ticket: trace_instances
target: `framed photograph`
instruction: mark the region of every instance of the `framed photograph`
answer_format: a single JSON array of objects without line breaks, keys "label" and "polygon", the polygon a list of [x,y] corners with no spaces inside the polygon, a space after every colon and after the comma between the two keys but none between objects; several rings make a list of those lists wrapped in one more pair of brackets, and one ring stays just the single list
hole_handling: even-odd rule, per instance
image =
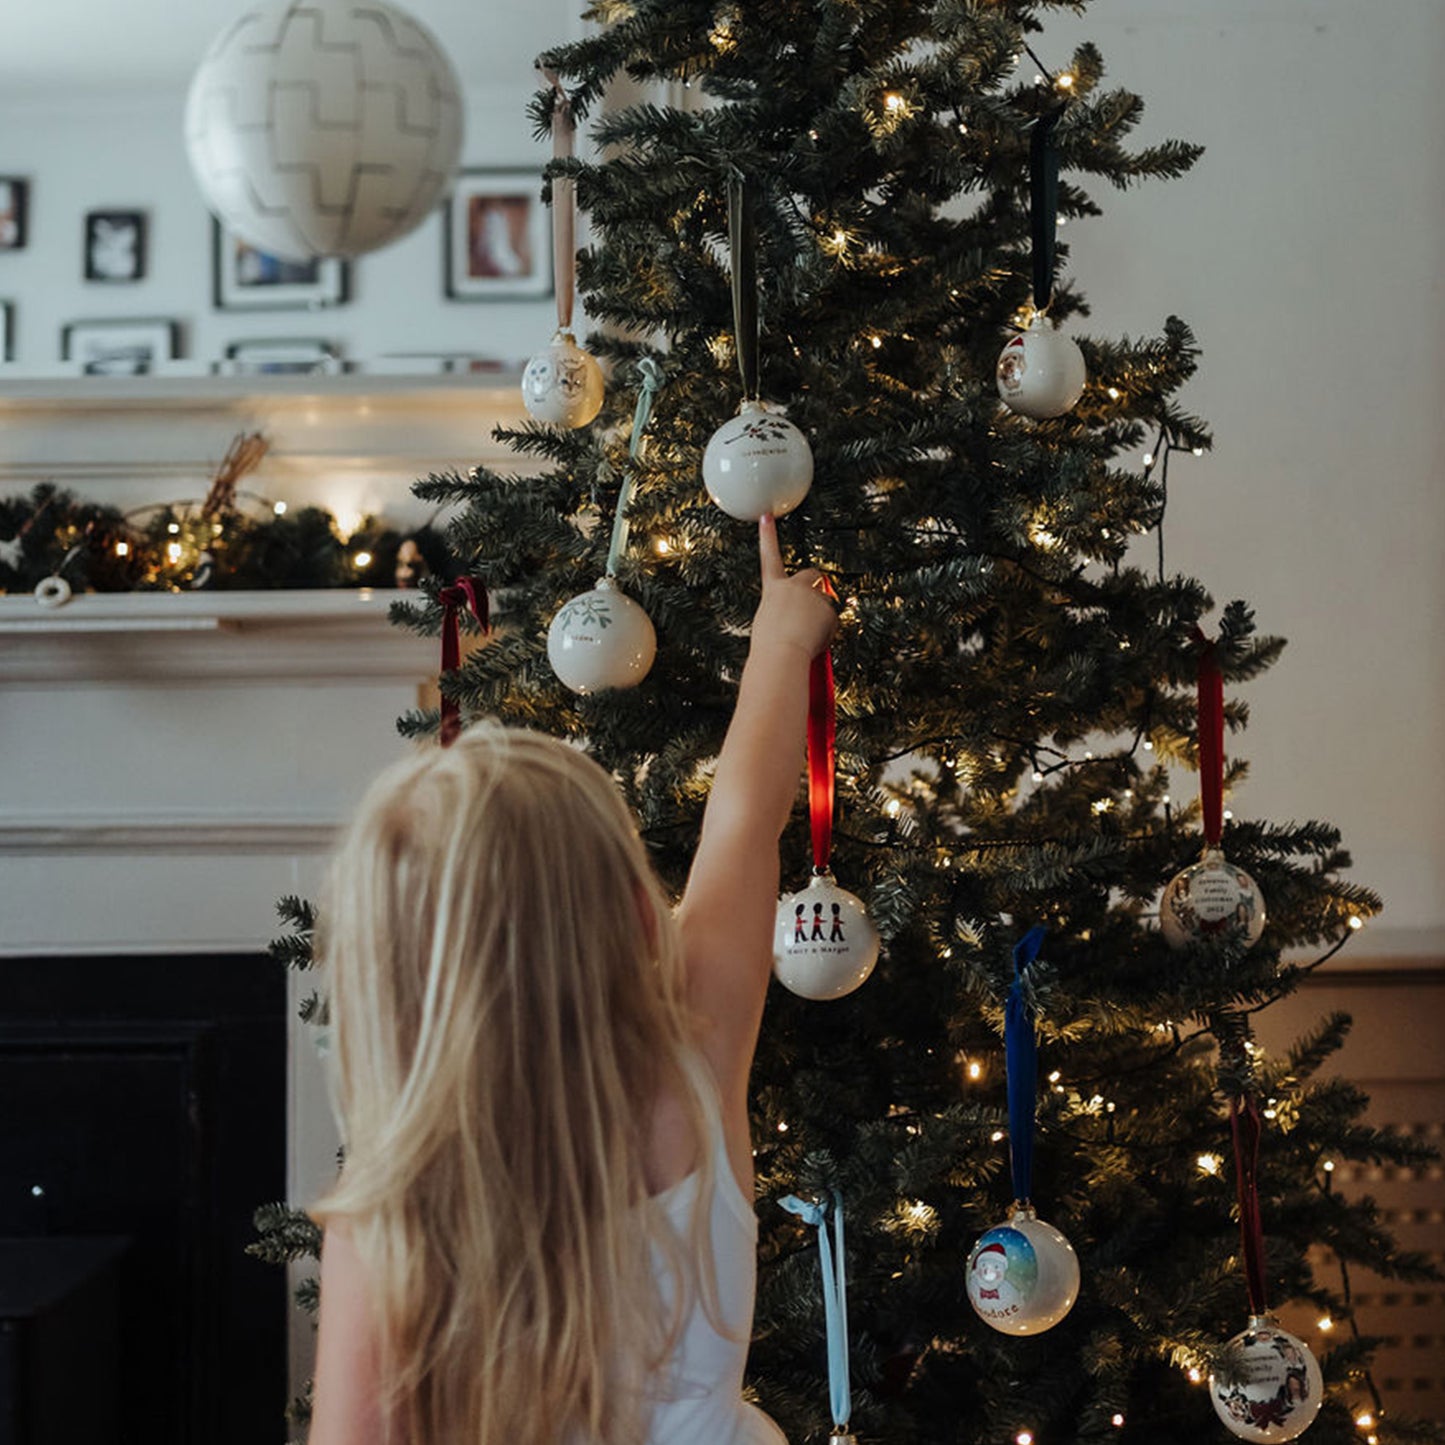
[{"label": "framed photograph", "polygon": [[11,301],[0,300],[0,362],[9,362],[15,360],[15,306]]},{"label": "framed photograph", "polygon": [[0,176],[0,251],[23,249],[27,242],[27,232],[29,189],[29,181],[20,177]]},{"label": "framed photograph", "polygon": [[147,227],[146,214],[138,211],[93,211],[86,214],[84,233],[84,275],[88,282],[126,283],[140,281],[145,274]]},{"label": "framed photograph", "polygon": [[550,212],[540,199],[541,178],[535,170],[460,171],[445,210],[445,271],[447,296],[455,300],[533,299],[551,294],[553,284]]},{"label": "framed photograph", "polygon": [[179,322],[165,319],[116,319],[76,322],[64,327],[62,333],[62,359],[77,363],[81,375],[133,376],[147,374],[160,362],[175,359],[179,354]]},{"label": "framed photograph", "polygon": [[225,352],[227,372],[233,374],[336,374],[342,370],[341,352],[334,344],[321,340],[283,338],[239,341],[228,345]]},{"label": "framed photograph", "polygon": [[216,308],[223,310],[305,309],[341,305],[350,297],[350,269],[348,263],[333,258],[294,262],[271,256],[230,233],[213,218],[213,297]]}]

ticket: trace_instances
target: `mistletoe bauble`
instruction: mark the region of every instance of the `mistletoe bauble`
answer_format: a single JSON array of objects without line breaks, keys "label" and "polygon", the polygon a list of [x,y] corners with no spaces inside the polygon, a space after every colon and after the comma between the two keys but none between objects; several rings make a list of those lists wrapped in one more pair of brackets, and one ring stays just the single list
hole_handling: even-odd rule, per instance
[{"label": "mistletoe bauble", "polygon": [[781,516],[793,510],[809,492],[813,475],[813,455],[804,434],[778,409],[763,401],[746,400],[737,414],[714,432],[705,449],[702,466],[704,483],[714,503],[737,519],[754,521],[766,514]]},{"label": "mistletoe bauble", "polygon": [[591,591],[573,597],[555,615],[548,632],[548,658],[559,679],[571,690],[584,695],[603,690],[635,686],[647,675],[656,654],[656,633],[644,609],[619,590],[612,578],[603,577]]}]

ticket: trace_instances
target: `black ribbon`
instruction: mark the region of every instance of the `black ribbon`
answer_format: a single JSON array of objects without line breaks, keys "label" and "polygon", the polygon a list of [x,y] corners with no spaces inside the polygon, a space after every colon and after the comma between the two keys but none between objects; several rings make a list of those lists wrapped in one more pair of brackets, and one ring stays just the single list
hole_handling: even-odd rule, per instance
[{"label": "black ribbon", "polygon": [[756,232],[754,219],[752,190],[744,177],[735,174],[729,181],[728,194],[729,234],[735,341],[745,400],[756,400],[758,396],[758,343],[759,333],[756,264]]},{"label": "black ribbon", "polygon": [[1057,219],[1059,199],[1059,156],[1053,141],[1053,132],[1065,109],[1061,106],[1035,120],[1031,138],[1030,193],[1034,307],[1041,312],[1048,308],[1053,296]]}]

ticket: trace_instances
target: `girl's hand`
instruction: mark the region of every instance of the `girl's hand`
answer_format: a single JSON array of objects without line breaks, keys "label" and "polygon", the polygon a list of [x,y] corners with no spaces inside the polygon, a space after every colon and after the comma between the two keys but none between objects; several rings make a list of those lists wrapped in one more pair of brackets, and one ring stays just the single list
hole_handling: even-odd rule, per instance
[{"label": "girl's hand", "polygon": [[780,550],[775,520],[770,514],[759,519],[759,545],[762,587],[761,600],[753,621],[751,647],[756,652],[761,646],[778,645],[797,647],[811,660],[827,648],[838,628],[837,611],[824,590],[824,578],[817,569],[808,568],[791,575],[786,573]]}]

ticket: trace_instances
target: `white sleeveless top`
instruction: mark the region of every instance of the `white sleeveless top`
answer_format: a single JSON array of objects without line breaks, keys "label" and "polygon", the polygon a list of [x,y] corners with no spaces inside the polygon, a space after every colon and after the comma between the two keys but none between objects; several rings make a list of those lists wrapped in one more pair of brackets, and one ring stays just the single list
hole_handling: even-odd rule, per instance
[{"label": "white sleeveless top", "polygon": [[[654,1403],[645,1445],[788,1445],[782,1431],[764,1412],[740,1398],[753,1315],[756,1280],[757,1219],[738,1184],[729,1159],[716,1107],[708,1109],[715,1182],[708,1226],[718,1287],[719,1314],[734,1339],[717,1331],[699,1299],[694,1299],[672,1359],[649,1392]],[[654,1198],[679,1236],[687,1240],[700,1176],[694,1172]],[[671,1306],[675,1288],[670,1273],[658,1263],[658,1280],[665,1306]]]}]

